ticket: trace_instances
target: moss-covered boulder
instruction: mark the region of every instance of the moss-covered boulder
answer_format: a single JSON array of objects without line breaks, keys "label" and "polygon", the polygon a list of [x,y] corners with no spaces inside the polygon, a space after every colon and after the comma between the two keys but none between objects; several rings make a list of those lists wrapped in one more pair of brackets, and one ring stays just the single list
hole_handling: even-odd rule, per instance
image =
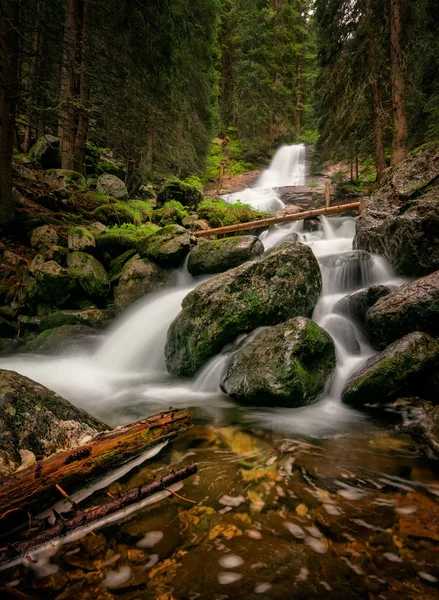
[{"label": "moss-covered boulder", "polygon": [[81,325],[93,328],[100,328],[108,325],[115,316],[114,311],[109,309],[88,308],[90,309],[78,310],[67,309],[63,310],[58,310],[42,317],[39,323],[39,330],[42,331],[61,327],[65,325]]},{"label": "moss-covered boulder", "polygon": [[184,228],[178,225],[167,225],[137,244],[137,251],[140,256],[148,258],[159,265],[165,267],[178,267],[182,262],[192,246],[196,243],[196,239]]},{"label": "moss-covered boulder", "polygon": [[412,276],[422,276],[439,269],[439,142],[433,142],[422,147],[408,155],[406,159],[388,172],[379,188],[363,206],[356,225],[355,247],[385,256],[398,274]]},{"label": "moss-covered boulder", "polygon": [[191,376],[210,358],[222,350],[225,344],[231,342],[239,335],[253,330],[264,325],[273,325],[297,316],[305,316],[310,317],[321,292],[321,277],[318,263],[310,248],[304,244],[288,243],[262,260],[247,263],[216,276],[201,284],[185,297],[182,304],[182,310],[169,328],[165,352],[168,371],[172,374]]},{"label": "moss-covered boulder", "polygon": [[121,312],[131,304],[150,292],[160,289],[166,286],[168,275],[166,271],[151,262],[147,259],[142,259],[137,256],[133,260],[129,260],[120,273],[119,283],[114,291],[115,305],[117,312]]},{"label": "moss-covered boulder", "polygon": [[365,321],[367,311],[381,298],[391,293],[391,288],[383,285],[377,285],[362,289],[347,295],[337,301],[333,308],[334,312],[350,316],[361,322]]},{"label": "moss-covered boulder", "polygon": [[187,211],[180,202],[174,200],[167,202],[160,208],[153,211],[151,215],[151,220],[158,225],[162,227],[171,224],[177,224],[182,225],[183,221],[188,215]]},{"label": "moss-covered boulder", "polygon": [[106,194],[118,200],[128,200],[128,192],[124,182],[116,176],[111,174],[103,174],[99,179],[97,185],[97,190]]},{"label": "moss-covered boulder", "polygon": [[70,296],[77,284],[77,279],[76,274],[62,267],[56,262],[52,260],[44,263],[39,269],[34,271],[35,280],[29,285],[25,293],[25,301],[33,310],[38,303],[40,303],[58,306],[63,306]]},{"label": "moss-covered boulder", "polygon": [[240,203],[231,204],[221,199],[205,199],[199,206],[197,212],[200,218],[208,222],[210,228],[215,228],[230,225],[249,222],[261,219],[269,215],[256,210],[251,206],[246,204]]},{"label": "moss-covered boulder", "polygon": [[369,336],[376,347],[381,349],[402,336],[413,331],[423,331],[435,336],[439,335],[439,271],[436,272],[404,285],[377,301],[371,309],[366,313],[366,324]]},{"label": "moss-covered boulder", "polygon": [[76,226],[71,228],[68,233],[68,248],[73,251],[91,251],[95,246],[95,239],[92,233],[85,228],[80,226]]},{"label": "moss-covered boulder", "polygon": [[49,169],[46,173],[46,178],[52,187],[68,190],[70,189],[75,190],[83,188],[86,186],[86,180],[84,176],[78,172],[72,170],[58,169]]},{"label": "moss-covered boulder", "polygon": [[63,352],[68,351],[72,353],[82,346],[85,336],[95,333],[92,328],[84,325],[66,324],[61,326],[45,330],[35,337],[30,338],[20,352],[29,352],[48,355],[57,355]]},{"label": "moss-covered boulder", "polygon": [[52,246],[57,245],[59,240],[58,235],[54,229],[47,225],[43,225],[33,230],[31,234],[30,240],[31,246],[41,254],[45,255]]},{"label": "moss-covered boulder", "polygon": [[330,335],[315,323],[304,317],[297,317],[276,326],[267,328],[258,333],[240,349],[234,353],[228,361],[222,375],[220,385],[222,390],[238,402],[253,405],[297,407],[312,404],[320,398],[325,386],[335,367],[336,361],[334,344]]},{"label": "moss-covered boulder", "polygon": [[199,218],[197,214],[192,214],[185,217],[182,221],[182,225],[186,228],[193,232],[198,231],[205,230],[209,229],[209,223],[204,220]]},{"label": "moss-covered boulder", "polygon": [[50,247],[48,251],[45,254],[45,258],[48,260],[53,260],[62,266],[65,266],[68,252],[67,248],[57,245],[55,245]]},{"label": "moss-covered boulder", "polygon": [[430,336],[422,332],[413,332],[388,346],[384,351],[372,357],[357,371],[350,377],[342,393],[342,399],[344,403],[360,406],[367,404],[381,404],[390,402],[400,397],[420,396],[429,388],[428,382],[435,374],[439,366],[439,342]]},{"label": "moss-covered boulder", "polygon": [[82,252],[73,252],[68,256],[67,261],[68,267],[74,274],[82,288],[91,299],[101,299],[106,297],[110,291],[108,274],[106,272],[101,262],[89,254]]},{"label": "moss-covered boulder", "polygon": [[13,371],[0,370],[0,476],[6,476],[21,466],[25,467],[57,451],[74,447],[80,444],[82,440],[108,429],[106,425],[70,403],[49,389]]},{"label": "moss-covered boulder", "polygon": [[39,164],[44,169],[57,169],[61,167],[61,163],[60,142],[59,138],[49,134],[46,134],[39,138],[31,150],[30,155],[31,160]]},{"label": "moss-covered boulder", "polygon": [[174,178],[166,182],[158,192],[156,200],[158,209],[166,203],[173,200],[177,201],[182,205],[192,210],[196,210],[199,203],[203,200],[203,196],[201,188],[191,183]]},{"label": "moss-covered boulder", "polygon": [[196,247],[191,250],[188,261],[188,270],[194,276],[220,273],[260,256],[264,251],[264,247],[261,241],[255,236],[245,235],[225,238],[217,240],[212,240],[199,239]]},{"label": "moss-covered boulder", "polygon": [[116,258],[120,256],[129,250],[136,252],[137,244],[159,230],[158,226],[151,224],[139,226],[138,227],[126,224],[121,226],[114,227],[101,234],[96,237],[96,245],[97,251],[101,254],[108,253],[111,257]]}]

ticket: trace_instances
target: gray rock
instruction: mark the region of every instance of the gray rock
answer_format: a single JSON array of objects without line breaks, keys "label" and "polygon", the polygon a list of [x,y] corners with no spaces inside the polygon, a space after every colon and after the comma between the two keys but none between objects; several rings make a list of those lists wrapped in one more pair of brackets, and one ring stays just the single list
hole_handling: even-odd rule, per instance
[{"label": "gray rock", "polygon": [[47,225],[43,225],[33,230],[31,236],[30,242],[32,247],[40,253],[44,255],[51,247],[58,244],[58,235],[51,227]]},{"label": "gray rock", "polygon": [[382,285],[378,285],[359,290],[340,299],[334,306],[334,312],[346,315],[351,316],[361,322],[365,321],[367,311],[381,298],[391,293],[392,289],[390,287]]},{"label": "gray rock", "polygon": [[59,310],[43,317],[39,320],[38,329],[41,331],[57,328],[66,325],[83,325],[92,328],[101,328],[106,326],[111,322],[115,315],[113,310],[109,310],[94,308],[89,308],[82,310]]},{"label": "gray rock", "polygon": [[203,239],[199,239],[196,247],[191,250],[188,261],[188,271],[194,276],[220,273],[232,268],[236,267],[263,254],[264,247],[261,241],[255,236],[243,235],[245,236],[235,236],[212,241]]},{"label": "gray rock", "polygon": [[150,292],[160,289],[166,286],[168,277],[168,273],[148,260],[149,259],[139,259],[128,262],[122,270],[118,285],[115,289],[115,304],[117,312],[121,312],[131,304]]},{"label": "gray rock", "polygon": [[118,200],[128,200],[128,192],[124,182],[120,179],[114,175],[108,174],[103,174],[99,179],[97,185],[97,190],[102,192]]},{"label": "gray rock", "polygon": [[79,283],[88,296],[93,299],[100,299],[108,296],[110,290],[109,283],[109,279],[104,267],[95,257],[83,252],[74,252],[68,255],[67,262],[69,269],[73,272]]},{"label": "gray rock", "polygon": [[91,251],[96,245],[94,236],[84,227],[77,226],[71,228],[68,233],[68,247],[70,250],[84,252]]},{"label": "gray rock", "polygon": [[350,321],[344,317],[340,315],[333,314],[326,318],[324,324],[324,329],[334,337],[343,347],[349,354],[358,355],[361,353],[360,345],[357,339],[354,327]]},{"label": "gray rock", "polygon": [[196,239],[184,228],[178,225],[167,225],[138,243],[137,248],[137,252],[142,258],[145,257],[163,267],[177,267],[181,264],[188,253],[192,245],[196,244]]},{"label": "gray rock", "polygon": [[423,331],[434,336],[439,335],[439,271],[436,272],[404,285],[379,300],[366,314],[366,324],[369,336],[374,345],[380,349],[404,335],[413,331]]},{"label": "gray rock", "polygon": [[367,404],[381,404],[391,402],[399,397],[422,396],[423,391],[428,390],[428,379],[433,377],[439,366],[439,342],[425,333],[419,332],[413,332],[388,346],[384,351],[372,357],[357,371],[350,377],[342,393],[342,399],[344,403],[360,406]]},{"label": "gray rock", "polygon": [[216,276],[203,283],[185,297],[182,304],[182,310],[169,328],[165,352],[168,370],[171,374],[191,376],[210,358],[222,350],[225,344],[232,342],[236,337],[264,325],[274,325],[296,316],[310,316],[321,292],[321,279],[319,266],[310,248],[304,244],[288,243],[264,259],[247,263]]},{"label": "gray rock", "polygon": [[273,327],[269,327],[258,333],[229,359],[222,375],[220,386],[223,391],[239,402],[252,405],[296,407],[312,404],[320,398],[328,379],[334,371],[336,362],[334,344],[330,336],[315,323],[304,317],[297,317]]},{"label": "gray rock", "polygon": [[39,163],[43,169],[57,169],[61,167],[60,139],[50,134],[46,134],[39,138],[30,153],[31,159]]},{"label": "gray rock", "polygon": [[108,429],[106,425],[74,406],[51,390],[13,371],[0,370],[0,476],[6,476],[21,466],[27,466],[40,459],[60,450],[76,447],[83,440]]},{"label": "gray rock", "polygon": [[70,190],[76,190],[85,187],[86,183],[85,177],[81,174],[73,170],[57,169],[49,169],[46,174],[47,178],[52,186],[58,188],[58,190],[63,189],[68,191],[68,198],[70,195]]},{"label": "gray rock", "polygon": [[422,276],[439,269],[439,197],[438,193],[439,159],[439,142],[433,142],[424,146],[410,154],[405,160],[389,171],[380,187],[362,207],[361,213],[357,221],[354,247],[385,256],[399,275]]},{"label": "gray rock", "polygon": [[76,276],[66,269],[62,267],[55,261],[51,260],[43,264],[40,269],[34,271],[35,280],[28,287],[25,293],[25,301],[30,307],[34,309],[36,304],[41,302],[45,304],[53,304],[57,306],[62,306],[70,296],[77,284]]}]

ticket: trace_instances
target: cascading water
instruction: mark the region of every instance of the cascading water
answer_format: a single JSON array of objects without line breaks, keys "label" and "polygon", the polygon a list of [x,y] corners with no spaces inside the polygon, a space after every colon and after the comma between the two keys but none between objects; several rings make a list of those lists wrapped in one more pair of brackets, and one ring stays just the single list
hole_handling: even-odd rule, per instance
[{"label": "cascading water", "polygon": [[[16,370],[53,389],[68,399],[115,424],[153,413],[164,406],[184,404],[210,411],[234,405],[219,389],[219,380],[226,357],[223,353],[208,362],[193,381],[173,378],[166,372],[164,354],[167,329],[180,310],[182,299],[203,280],[191,278],[185,265],[174,276],[173,285],[166,290],[148,295],[129,308],[107,331],[99,349],[95,351],[85,349],[80,353],[51,357],[32,355],[16,355],[0,360],[0,367]],[[337,369],[325,397],[320,403],[303,409],[267,411],[242,415],[244,419],[260,419],[260,425],[278,427],[291,420],[292,429],[309,433],[318,433],[331,427],[336,429],[361,416],[341,405],[339,398],[346,378],[373,352],[356,325],[345,315],[334,315],[333,306],[344,294],[367,285],[378,283],[398,283],[383,259],[365,254],[358,260],[349,255],[355,230],[355,219],[351,217],[323,218],[317,231],[305,232],[301,221],[276,227],[260,235],[266,249],[293,237],[310,246],[321,264],[324,290],[314,312],[314,319],[333,336],[337,353]],[[305,180],[305,150],[303,145],[281,147],[254,188],[234,195],[256,207],[266,206],[267,197],[281,204],[274,188],[286,185],[303,185]]]}]

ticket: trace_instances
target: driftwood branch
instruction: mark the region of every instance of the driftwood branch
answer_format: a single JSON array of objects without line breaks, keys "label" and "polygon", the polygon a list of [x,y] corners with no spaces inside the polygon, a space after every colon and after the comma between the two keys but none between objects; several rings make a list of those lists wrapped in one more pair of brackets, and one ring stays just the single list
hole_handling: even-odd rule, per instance
[{"label": "driftwood branch", "polygon": [[205,237],[236,232],[240,231],[256,229],[273,225],[278,223],[282,223],[310,218],[322,215],[327,215],[339,213],[351,210],[358,210],[360,207],[360,201],[347,204],[310,210],[289,215],[276,217],[271,217],[264,219],[217,228],[198,231],[191,233],[196,237]]},{"label": "driftwood branch", "polygon": [[10,523],[18,521],[17,516],[27,520],[28,513],[35,515],[54,504],[60,497],[57,484],[69,495],[89,481],[105,474],[133,459],[157,444],[170,439],[186,431],[192,426],[186,409],[171,410],[97,436],[88,444],[54,454],[30,467],[0,480],[0,526],[3,531]]},{"label": "driftwood branch", "polygon": [[70,519],[63,519],[58,516],[57,521],[53,526],[39,533],[30,539],[12,544],[6,548],[0,549],[0,565],[14,560],[36,548],[47,543],[52,540],[68,535],[75,530],[96,522],[163,490],[197,472],[197,465],[192,464],[188,466],[172,472],[160,479],[156,479],[150,483],[135,489],[120,497],[112,500],[105,504],[82,511],[77,509]]}]

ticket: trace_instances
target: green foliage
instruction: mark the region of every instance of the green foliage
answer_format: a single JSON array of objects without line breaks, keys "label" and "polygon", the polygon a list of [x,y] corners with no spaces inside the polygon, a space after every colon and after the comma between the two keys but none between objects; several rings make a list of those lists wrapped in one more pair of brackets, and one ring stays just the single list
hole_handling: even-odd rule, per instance
[{"label": "green foliage", "polygon": [[102,253],[106,252],[115,257],[129,250],[134,249],[139,241],[151,235],[157,231],[159,227],[150,223],[145,225],[137,226],[127,223],[120,226],[111,227],[107,232],[101,234],[96,237],[96,247]]},{"label": "green foliage", "polygon": [[198,206],[198,213],[199,217],[206,220],[212,228],[248,222],[264,218],[266,214],[254,209],[249,205],[238,202],[234,205],[221,200],[214,200],[206,199]]},{"label": "green foliage", "polygon": [[129,200],[127,203],[136,213],[139,217],[140,221],[143,223],[150,220],[153,212],[153,207],[151,203],[147,201],[137,200]]}]

